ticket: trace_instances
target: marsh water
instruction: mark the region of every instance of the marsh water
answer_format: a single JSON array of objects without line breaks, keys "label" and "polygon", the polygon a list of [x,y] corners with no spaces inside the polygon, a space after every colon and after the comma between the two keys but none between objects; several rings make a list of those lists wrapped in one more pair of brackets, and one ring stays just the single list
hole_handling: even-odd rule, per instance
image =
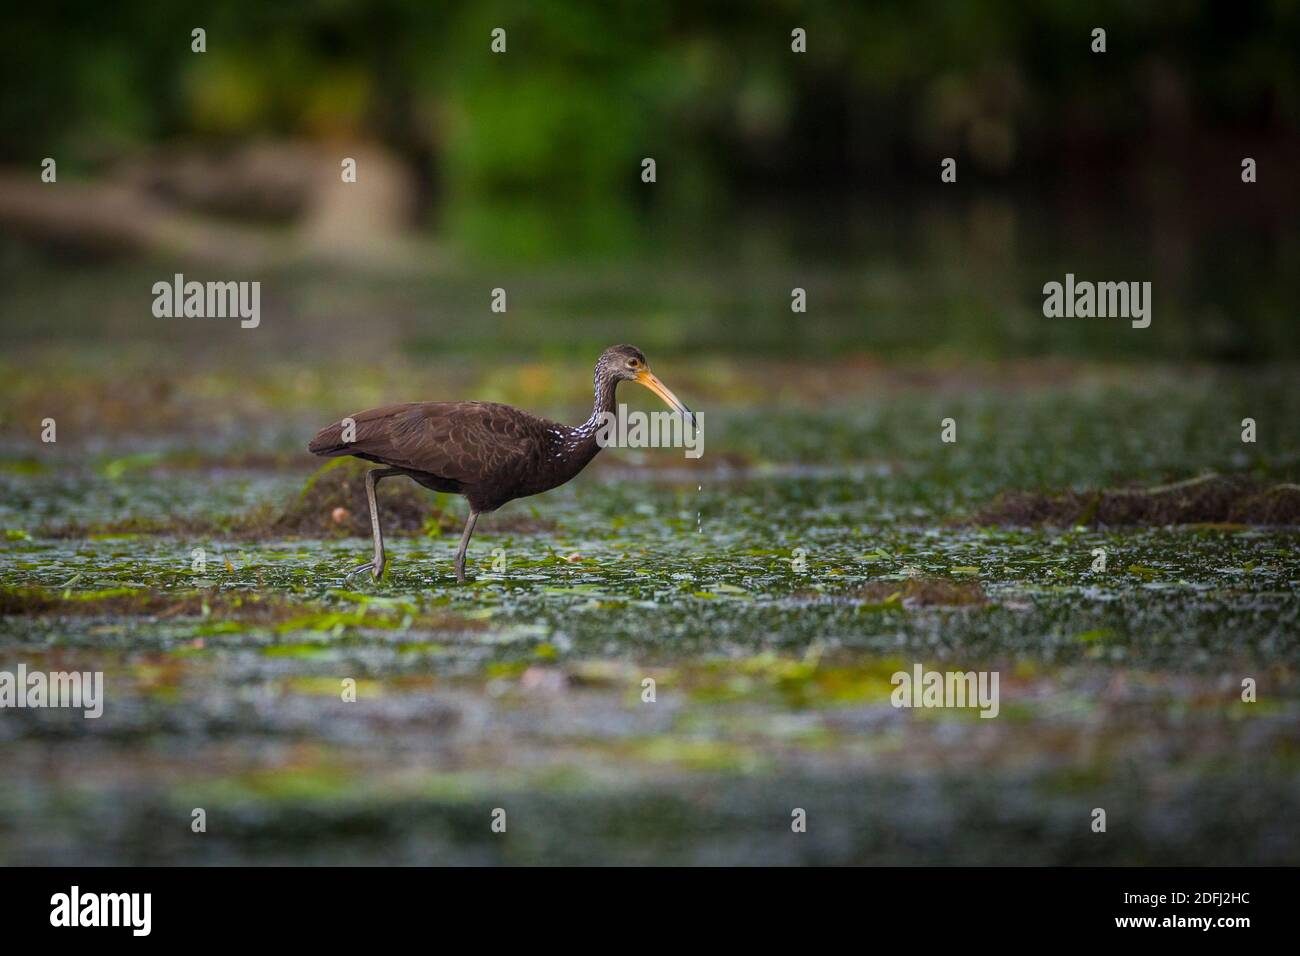
[{"label": "marsh water", "polygon": [[[303,270],[265,276],[261,329],[152,321],[147,287],[171,266],[95,263],[53,282],[41,262],[7,250],[4,456],[0,466],[0,670],[103,671],[107,703],[97,721],[60,708],[0,712],[0,861],[7,863],[561,863],[1300,863],[1300,553],[1295,526],[1213,520],[1126,526],[979,520],[1003,492],[1152,487],[1215,473],[1294,483],[1300,435],[1295,366],[1223,364],[1238,335],[1286,360],[1278,282],[1257,284],[1236,327],[1195,293],[1196,254],[1185,263],[1183,300],[1157,283],[1154,327],[1042,324],[1036,285],[1064,274],[1050,245],[1025,254],[1012,214],[994,207],[923,232],[953,245],[874,256],[869,247],[801,253],[786,233],[751,229],[723,266],[644,256],[569,272],[549,258],[505,271],[453,260],[434,275],[356,277]],[[465,503],[422,493],[428,520],[388,531],[389,572],[380,583],[344,575],[368,556],[369,540],[319,514],[319,533],[284,524],[319,465],[302,448],[319,425],[387,401],[470,397],[506,401],[577,422],[589,406],[590,361],[604,344],[641,344],[661,378],[707,418],[705,455],[697,462],[672,449],[609,450],[571,484],[482,518],[470,550],[470,582],[458,586],[450,568]],[[915,667],[1000,674],[1000,713],[893,707],[891,675]],[[803,284],[816,306],[807,318],[789,314],[789,287]],[[509,286],[512,312],[492,320],[486,289]],[[649,410],[653,398],[622,388],[620,399]],[[44,418],[57,420],[57,442],[39,441]],[[1244,418],[1257,421],[1257,441],[1242,442]],[[413,492],[381,484],[381,503]]]}]

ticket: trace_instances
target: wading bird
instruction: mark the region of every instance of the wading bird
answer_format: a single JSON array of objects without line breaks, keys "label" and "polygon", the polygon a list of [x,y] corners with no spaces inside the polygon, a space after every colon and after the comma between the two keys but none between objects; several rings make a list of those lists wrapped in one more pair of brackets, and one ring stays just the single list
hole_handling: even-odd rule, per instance
[{"label": "wading bird", "polygon": [[601,447],[598,437],[602,425],[615,411],[615,392],[618,381],[634,381],[647,387],[694,425],[693,413],[650,371],[643,353],[631,345],[615,345],[602,352],[594,371],[595,400],[591,416],[577,427],[553,422],[504,404],[480,402],[430,402],[389,405],[360,412],[322,429],[307,447],[312,454],[329,457],[352,456],[386,466],[368,471],[365,484],[373,535],[373,560],[352,570],[349,575],[369,570],[376,581],[384,573],[385,557],[375,487],[382,478],[401,474],[432,490],[465,495],[471,509],[455,558],[456,579],[463,583],[466,551],[480,513],[494,511],[509,501],[547,491],[569,481],[593,459]]}]

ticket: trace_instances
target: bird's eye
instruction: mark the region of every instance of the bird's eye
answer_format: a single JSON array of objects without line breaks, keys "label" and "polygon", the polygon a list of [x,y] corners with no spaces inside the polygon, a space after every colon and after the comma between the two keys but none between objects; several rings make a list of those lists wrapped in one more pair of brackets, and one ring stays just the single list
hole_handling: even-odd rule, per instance
[{"label": "bird's eye", "polygon": [[627,367],[635,369],[641,364],[639,360],[635,358],[629,358],[627,362]]}]

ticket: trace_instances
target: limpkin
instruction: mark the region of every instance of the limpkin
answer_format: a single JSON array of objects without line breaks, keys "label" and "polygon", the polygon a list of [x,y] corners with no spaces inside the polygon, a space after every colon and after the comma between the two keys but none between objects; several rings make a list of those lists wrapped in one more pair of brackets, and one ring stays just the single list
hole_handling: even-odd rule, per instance
[{"label": "limpkin", "polygon": [[350,570],[349,576],[369,570],[376,581],[384,572],[385,556],[376,495],[377,482],[389,476],[405,475],[431,490],[461,494],[468,500],[470,511],[455,557],[456,580],[463,582],[466,551],[480,513],[494,511],[511,500],[537,494],[564,484],[580,472],[599,451],[598,433],[606,415],[615,413],[615,391],[619,381],[634,381],[643,384],[694,425],[692,412],[650,371],[643,352],[630,345],[615,345],[602,352],[594,372],[595,399],[591,416],[577,427],[550,421],[505,404],[469,401],[408,403],[384,406],[359,412],[322,429],[307,447],[312,454],[329,457],[352,456],[385,466],[367,471],[365,485],[373,536],[373,560]]}]

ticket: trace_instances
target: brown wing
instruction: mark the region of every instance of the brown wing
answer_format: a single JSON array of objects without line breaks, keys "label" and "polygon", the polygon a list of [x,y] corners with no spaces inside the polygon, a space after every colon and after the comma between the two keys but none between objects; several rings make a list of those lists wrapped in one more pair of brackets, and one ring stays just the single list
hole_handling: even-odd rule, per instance
[{"label": "brown wing", "polygon": [[355,423],[355,441],[343,443],[343,421],[323,428],[308,446],[312,453],[325,456],[353,455],[463,483],[477,483],[498,475],[515,471],[539,457],[542,423],[517,409],[492,403],[462,402],[454,403],[411,403],[374,408],[349,416]]}]

